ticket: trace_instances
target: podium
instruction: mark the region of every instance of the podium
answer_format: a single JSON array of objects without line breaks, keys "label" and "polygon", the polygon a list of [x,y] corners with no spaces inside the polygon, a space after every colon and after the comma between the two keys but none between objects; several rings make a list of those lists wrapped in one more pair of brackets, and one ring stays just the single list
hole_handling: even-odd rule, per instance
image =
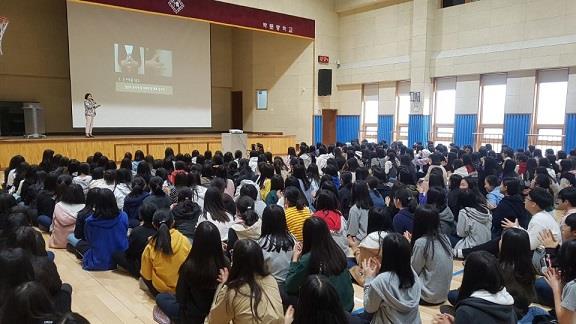
[{"label": "podium", "polygon": [[244,156],[246,154],[248,145],[248,138],[247,134],[239,133],[222,133],[221,135],[222,153],[229,152],[235,153],[233,152],[240,150]]}]

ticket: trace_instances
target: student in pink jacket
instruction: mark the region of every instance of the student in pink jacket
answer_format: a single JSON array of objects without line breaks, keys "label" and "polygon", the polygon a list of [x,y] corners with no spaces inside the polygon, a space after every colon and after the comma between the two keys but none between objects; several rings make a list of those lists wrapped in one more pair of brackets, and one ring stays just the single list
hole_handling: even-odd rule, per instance
[{"label": "student in pink jacket", "polygon": [[60,202],[56,203],[53,215],[53,220],[51,228],[51,235],[49,241],[49,246],[52,248],[66,248],[67,240],[68,235],[74,232],[75,225],[78,212],[85,207],[85,199],[83,190],[81,186],[77,184],[71,184],[66,189],[63,194]]}]

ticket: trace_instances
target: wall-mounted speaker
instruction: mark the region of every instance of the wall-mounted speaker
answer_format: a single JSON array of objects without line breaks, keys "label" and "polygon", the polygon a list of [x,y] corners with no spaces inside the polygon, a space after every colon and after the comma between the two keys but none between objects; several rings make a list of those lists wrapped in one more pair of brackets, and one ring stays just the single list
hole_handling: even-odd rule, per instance
[{"label": "wall-mounted speaker", "polygon": [[318,72],[318,96],[327,96],[331,95],[332,85],[332,69],[319,69]]}]

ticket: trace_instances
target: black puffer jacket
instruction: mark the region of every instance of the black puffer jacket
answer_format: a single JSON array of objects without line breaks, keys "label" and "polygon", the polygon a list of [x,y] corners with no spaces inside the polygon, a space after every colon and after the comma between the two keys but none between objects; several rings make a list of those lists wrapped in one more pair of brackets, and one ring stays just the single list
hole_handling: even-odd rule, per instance
[{"label": "black puffer jacket", "polygon": [[171,211],[174,217],[175,223],[174,228],[178,230],[182,234],[191,240],[193,240],[196,226],[198,221],[199,216],[202,211],[198,204],[187,199],[186,201],[178,203]]}]

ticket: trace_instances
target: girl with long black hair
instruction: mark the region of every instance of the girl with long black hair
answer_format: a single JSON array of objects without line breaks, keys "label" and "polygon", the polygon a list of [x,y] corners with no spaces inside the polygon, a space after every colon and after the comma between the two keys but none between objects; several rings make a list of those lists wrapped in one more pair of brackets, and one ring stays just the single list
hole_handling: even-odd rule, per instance
[{"label": "girl with long black hair", "polygon": [[422,283],[421,302],[424,304],[441,304],[446,300],[452,278],[453,262],[452,252],[450,242],[448,236],[440,232],[440,220],[438,211],[432,206],[425,205],[417,208],[414,215],[414,226],[411,238],[412,252],[411,263],[414,270],[418,275]]},{"label": "girl with long black hair", "polygon": [[394,194],[393,198],[393,202],[395,206],[399,211],[394,217],[393,221],[394,229],[397,233],[404,234],[404,232],[412,232],[413,228],[413,215],[415,211],[418,204],[417,198],[414,192],[407,188],[403,188]]},{"label": "girl with long black hair", "polygon": [[499,262],[505,286],[514,299],[515,310],[518,318],[522,318],[526,314],[531,303],[537,302],[535,286],[536,273],[532,264],[529,235],[525,230],[517,228],[511,228],[504,231],[501,238],[500,245]]},{"label": "girl with long black hair", "polygon": [[87,250],[83,255],[83,269],[88,270],[109,270],[117,268],[112,259],[112,254],[117,251],[124,250],[128,247],[127,233],[128,229],[128,218],[126,214],[118,209],[114,195],[112,191],[108,189],[101,189],[95,204],[94,213],[85,220],[84,233],[88,246]]},{"label": "girl with long black hair", "polygon": [[222,193],[217,187],[209,187],[206,192],[204,198],[204,206],[203,211],[198,220],[198,224],[204,221],[208,221],[216,225],[220,233],[222,241],[228,241],[228,232],[234,221],[234,217],[226,211],[223,201]]},{"label": "girl with long black hair", "polygon": [[198,226],[195,237],[194,246],[179,270],[179,276],[176,288],[176,295],[171,294],[161,293],[156,296],[156,302],[159,308],[175,323],[188,323],[197,324],[204,323],[204,319],[208,315],[218,284],[219,270],[229,267],[229,261],[224,255],[221,245],[219,232],[216,226],[209,222],[204,222]]},{"label": "girl with long black hair", "polygon": [[460,239],[455,244],[455,250],[471,248],[487,242],[491,240],[491,235],[492,217],[487,207],[483,206],[478,199],[478,195],[473,190],[461,190],[459,196],[459,202],[461,207],[458,218],[457,227],[457,234]]},{"label": "girl with long black hair", "polygon": [[321,274],[327,276],[329,281],[334,285],[341,299],[344,310],[351,311],[354,305],[352,283],[347,268],[346,256],[342,250],[332,238],[325,222],[320,217],[311,217],[304,222],[303,231],[303,244],[297,246],[293,254],[286,282],[286,292],[290,295],[296,296],[298,292],[308,275],[315,274]]},{"label": "girl with long black hair", "polygon": [[372,314],[372,323],[420,323],[419,304],[421,293],[421,282],[411,266],[411,252],[410,243],[401,235],[397,233],[390,233],[383,239],[381,248],[382,252],[381,262],[376,258],[367,259],[363,261],[362,267],[365,275],[364,294],[364,307],[366,312]]},{"label": "girl with long black hair", "polygon": [[261,248],[257,243],[251,240],[238,240],[234,246],[233,253],[233,263],[229,273],[226,267],[221,269],[218,280],[221,284],[217,289],[211,309],[207,319],[208,323],[227,323],[231,321],[236,324],[269,323],[284,324],[284,317],[282,303],[277,284],[275,279],[266,269]]},{"label": "girl with long black hair", "polygon": [[360,323],[359,319],[351,317],[350,314],[344,311],[337,291],[326,277],[322,275],[309,275],[304,284],[300,290],[298,302],[294,316],[294,321],[291,323],[300,324],[312,323],[319,324],[339,324]]},{"label": "girl with long black hair", "polygon": [[368,216],[368,211],[373,205],[372,199],[370,197],[368,184],[364,181],[358,181],[353,184],[352,191],[352,206],[350,209],[348,219],[348,236],[356,240],[360,241],[365,238],[367,234]]},{"label": "girl with long black hair", "polygon": [[434,322],[439,324],[456,323],[482,324],[487,323],[517,323],[517,318],[514,309],[514,299],[506,290],[499,263],[495,256],[488,252],[484,251],[472,252],[467,258],[464,268],[462,284],[458,291],[458,295],[455,307],[455,316],[444,314],[437,315]]},{"label": "girl with long black hair", "polygon": [[564,324],[573,323],[576,318],[576,241],[572,240],[562,244],[558,260],[558,269],[550,267],[545,274],[546,280],[552,289],[554,298],[554,307],[559,324]]},{"label": "girl with long black hair", "polygon": [[166,209],[159,209],[154,214],[152,224],[157,231],[155,235],[151,237],[142,255],[141,270],[141,278],[148,288],[152,295],[156,296],[159,293],[175,293],[176,286],[178,279],[178,270],[188,255],[191,249],[191,244],[189,240],[177,230],[173,229],[174,219],[170,211]]},{"label": "girl with long black hair", "polygon": [[261,236],[257,243],[262,247],[265,263],[267,268],[277,281],[281,291],[284,291],[284,285],[290,264],[296,240],[290,233],[287,226],[284,210],[280,206],[274,205],[270,205],[264,209],[262,220]]}]

